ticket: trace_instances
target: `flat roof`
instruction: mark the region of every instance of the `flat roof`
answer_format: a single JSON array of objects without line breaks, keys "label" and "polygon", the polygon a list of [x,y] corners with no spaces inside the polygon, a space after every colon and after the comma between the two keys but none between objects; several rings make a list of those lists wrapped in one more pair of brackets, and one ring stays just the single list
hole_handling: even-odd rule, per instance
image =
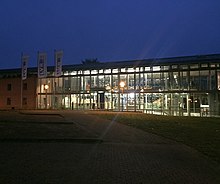
[{"label": "flat roof", "polygon": [[[169,64],[167,65],[181,64],[185,64],[206,63],[220,63],[220,54],[211,54],[209,55],[201,55],[187,56],[179,57],[159,58],[144,59],[136,60],[121,61],[105,62],[95,62],[82,64],[64,65],[63,66],[63,71],[80,70],[106,69],[121,68],[125,67],[127,68],[129,67],[136,68],[134,67],[149,66],[164,65]],[[16,68],[14,69],[6,69],[0,70],[0,74],[2,75],[6,74],[5,75],[9,74],[9,75],[21,73],[21,68]],[[28,68],[28,73],[36,74],[37,72],[37,67],[32,67]],[[54,66],[48,66],[48,72],[50,72],[54,71]]]}]

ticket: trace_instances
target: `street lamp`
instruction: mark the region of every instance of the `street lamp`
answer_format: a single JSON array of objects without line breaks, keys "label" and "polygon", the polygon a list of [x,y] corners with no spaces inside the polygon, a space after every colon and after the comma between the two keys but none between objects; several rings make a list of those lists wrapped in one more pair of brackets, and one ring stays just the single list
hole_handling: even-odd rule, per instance
[{"label": "street lamp", "polygon": [[120,84],[119,83],[122,93],[122,112],[123,110],[123,104],[124,106],[123,101],[124,100],[123,95],[125,84],[125,82],[123,81],[121,81]]},{"label": "street lamp", "polygon": [[46,92],[46,99],[45,104],[46,102],[45,107],[47,110],[47,90],[49,89],[49,85],[45,84],[44,87],[44,88]]}]

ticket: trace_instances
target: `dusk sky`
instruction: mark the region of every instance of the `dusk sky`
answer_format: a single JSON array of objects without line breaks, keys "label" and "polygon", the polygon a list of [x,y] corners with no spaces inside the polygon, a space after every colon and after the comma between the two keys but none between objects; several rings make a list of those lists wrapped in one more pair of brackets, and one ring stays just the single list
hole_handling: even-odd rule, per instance
[{"label": "dusk sky", "polygon": [[100,62],[155,58],[209,54],[213,54],[220,53],[220,0],[0,0],[0,69],[11,68],[19,68],[21,64],[21,54],[22,52],[30,56],[29,67],[33,67],[37,66],[37,52],[47,52],[48,56],[48,65],[54,65],[54,49],[62,49],[64,53],[63,64],[79,64],[83,60],[90,58],[97,58]]}]

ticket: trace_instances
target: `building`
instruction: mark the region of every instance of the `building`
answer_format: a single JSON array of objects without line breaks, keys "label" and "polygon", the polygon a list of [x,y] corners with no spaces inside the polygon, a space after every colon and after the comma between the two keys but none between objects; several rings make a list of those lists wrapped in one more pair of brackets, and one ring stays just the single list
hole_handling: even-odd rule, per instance
[{"label": "building", "polygon": [[30,73],[29,77],[25,81],[21,81],[21,70],[19,69],[10,69],[8,70],[0,70],[0,109],[35,109],[36,107],[36,95],[37,79],[36,75],[31,75]]},{"label": "building", "polygon": [[[59,77],[54,77],[54,67],[48,67],[48,78],[37,79],[37,68],[28,68],[28,79],[23,82],[23,90],[21,88],[20,69],[4,70],[0,70],[0,84],[1,88],[0,97],[0,108],[20,108],[55,109],[65,109],[80,110],[95,109],[115,111],[139,111],[147,113],[164,115],[185,116],[220,116],[220,54],[180,57],[152,59],[126,61],[120,62],[112,62],[104,63],[94,62],[75,65],[67,65],[63,66],[63,75]],[[13,95],[13,88],[17,91],[17,95]],[[25,84],[27,84],[27,90],[25,91]],[[9,90],[11,83],[11,91]]]}]

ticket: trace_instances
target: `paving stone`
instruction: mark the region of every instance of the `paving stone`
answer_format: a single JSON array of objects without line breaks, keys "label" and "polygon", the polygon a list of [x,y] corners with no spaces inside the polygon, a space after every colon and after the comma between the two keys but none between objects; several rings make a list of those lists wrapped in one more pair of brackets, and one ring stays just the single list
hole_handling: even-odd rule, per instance
[{"label": "paving stone", "polygon": [[[189,147],[161,137],[156,135],[151,134],[111,121],[103,120],[97,117],[89,115],[83,112],[61,111],[57,122],[57,116],[50,113],[57,113],[57,111],[48,111],[43,117],[51,120],[45,122],[43,118],[37,119],[28,117],[35,112],[29,111],[24,113],[14,112],[14,116],[7,117],[6,112],[4,116],[0,116],[0,145],[1,149],[0,154],[0,183],[10,183],[15,184],[19,183],[26,184],[30,183],[35,184],[40,184],[44,183],[51,184],[69,183],[113,184],[143,184],[147,183],[164,184],[169,183],[211,184],[220,183],[219,165],[211,161],[201,154]],[[4,138],[10,138],[9,141],[3,141]],[[8,121],[3,123],[3,119]],[[17,121],[15,123],[15,116]]]}]

